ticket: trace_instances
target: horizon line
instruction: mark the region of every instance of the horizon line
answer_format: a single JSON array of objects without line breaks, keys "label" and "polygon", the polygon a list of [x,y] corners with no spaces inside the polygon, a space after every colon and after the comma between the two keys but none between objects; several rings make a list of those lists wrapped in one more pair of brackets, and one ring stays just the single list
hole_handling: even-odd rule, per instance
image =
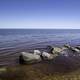
[{"label": "horizon line", "polygon": [[1,29],[80,29],[80,28],[0,28]]}]

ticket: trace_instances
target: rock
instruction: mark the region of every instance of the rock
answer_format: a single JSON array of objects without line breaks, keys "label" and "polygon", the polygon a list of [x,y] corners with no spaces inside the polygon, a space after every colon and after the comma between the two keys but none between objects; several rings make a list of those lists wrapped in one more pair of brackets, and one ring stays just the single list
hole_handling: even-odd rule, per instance
[{"label": "rock", "polygon": [[74,47],[80,50],[80,46],[79,46]]},{"label": "rock", "polygon": [[3,67],[0,68],[0,73],[3,73],[7,71],[7,69]]},{"label": "rock", "polygon": [[72,47],[71,50],[75,52],[80,53],[80,50],[76,48]]},{"label": "rock", "polygon": [[56,54],[50,54],[50,58],[49,56],[48,60],[54,59],[56,57],[60,55]]},{"label": "rock", "polygon": [[72,52],[80,53],[80,50],[75,47],[71,47],[69,44],[65,44],[67,45],[63,45],[70,50],[74,51]]},{"label": "rock", "polygon": [[27,63],[27,64],[39,62],[41,61],[41,59],[40,55],[38,55],[26,52],[22,52],[20,56],[20,59],[21,63]]},{"label": "rock", "polygon": [[43,60],[51,60],[55,58],[55,57],[59,55],[55,54],[50,54],[46,52],[43,52],[42,54]]},{"label": "rock", "polygon": [[64,47],[61,48],[57,47],[48,46],[48,48],[47,48],[49,53],[56,54],[54,53],[59,53],[66,48]]},{"label": "rock", "polygon": [[37,55],[41,55],[41,52],[38,50],[34,50],[34,54]]},{"label": "rock", "polygon": [[52,51],[55,49],[51,46],[47,46],[47,52],[52,53]]},{"label": "rock", "polygon": [[54,54],[58,54],[63,50],[61,48],[55,47],[54,46],[54,50],[51,52]]},{"label": "rock", "polygon": [[45,60],[49,58],[50,56],[50,54],[46,52],[43,52],[42,55],[43,59]]},{"label": "rock", "polygon": [[67,49],[67,48],[63,46],[61,49],[62,49],[62,51]]},{"label": "rock", "polygon": [[65,47],[59,48],[60,47],[56,47],[48,46],[48,49],[51,54],[52,52],[52,55],[50,56],[53,56],[48,58],[52,58],[55,59],[53,58],[61,54],[62,51],[66,49]]},{"label": "rock", "polygon": [[72,48],[71,47],[69,44],[65,44],[64,47],[68,48]]},{"label": "rock", "polygon": [[67,56],[65,57],[69,56],[69,54],[68,49],[65,49],[61,51],[60,54],[60,55],[65,56]]}]

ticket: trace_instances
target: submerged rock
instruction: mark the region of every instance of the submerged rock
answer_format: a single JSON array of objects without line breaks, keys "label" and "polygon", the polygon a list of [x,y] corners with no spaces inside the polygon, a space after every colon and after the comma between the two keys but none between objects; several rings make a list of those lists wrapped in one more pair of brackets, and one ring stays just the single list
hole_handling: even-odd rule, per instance
[{"label": "submerged rock", "polygon": [[0,69],[0,73],[6,72],[8,70],[6,68],[2,67]]},{"label": "submerged rock", "polygon": [[80,53],[80,50],[76,48],[72,47],[72,49],[71,47],[72,51],[79,53]]},{"label": "submerged rock", "polygon": [[80,46],[79,46],[74,47],[80,50]]},{"label": "submerged rock", "polygon": [[[65,46],[60,48],[60,47],[52,47],[52,46],[48,46],[47,50],[48,49],[48,52],[43,51],[42,53],[41,51],[38,50],[34,50],[34,52],[33,53],[23,52],[21,54],[19,59],[20,59],[20,63],[27,63],[28,64],[39,62],[43,60],[51,60],[58,56],[61,55],[61,56],[66,56],[67,58],[69,56],[77,55],[76,53],[80,53],[80,50],[78,48],[80,48],[80,46],[79,47],[71,47],[69,44],[66,44],[64,45]],[[79,55],[79,54],[78,55]]]},{"label": "submerged rock", "polygon": [[63,46],[65,46],[65,47],[74,52],[79,53],[80,53],[80,50],[78,48],[74,47],[72,47],[68,44],[67,44]]}]

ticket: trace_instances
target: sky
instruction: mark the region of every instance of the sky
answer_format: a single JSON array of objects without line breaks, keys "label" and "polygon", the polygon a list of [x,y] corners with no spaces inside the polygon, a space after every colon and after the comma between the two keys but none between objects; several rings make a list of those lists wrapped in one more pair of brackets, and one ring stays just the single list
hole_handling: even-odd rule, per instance
[{"label": "sky", "polygon": [[46,28],[57,29],[80,29],[80,0],[0,0],[0,28],[29,28],[33,29],[38,28],[43,28],[41,29],[45,28],[48,29]]}]

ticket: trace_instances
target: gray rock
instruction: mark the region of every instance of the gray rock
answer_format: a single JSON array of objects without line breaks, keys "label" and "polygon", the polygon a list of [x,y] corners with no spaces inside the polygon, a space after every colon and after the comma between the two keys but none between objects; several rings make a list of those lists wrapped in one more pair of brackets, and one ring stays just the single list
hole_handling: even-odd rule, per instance
[{"label": "gray rock", "polygon": [[23,62],[28,64],[33,63],[40,62],[41,60],[41,59],[40,55],[38,55],[26,52],[21,52],[20,60]]},{"label": "gray rock", "polygon": [[80,50],[76,48],[72,47],[71,50],[75,52],[80,53]]},{"label": "gray rock", "polygon": [[43,51],[42,56],[44,60],[48,60],[48,59],[50,56],[50,54],[46,52],[44,52]]},{"label": "gray rock", "polygon": [[41,55],[41,52],[38,50],[34,50],[34,54],[37,55]]},{"label": "gray rock", "polygon": [[71,47],[69,44],[65,44],[64,47],[68,48],[72,48]]},{"label": "gray rock", "polygon": [[80,53],[80,50],[78,48],[74,47],[72,47],[68,44],[65,44],[67,45],[63,45],[70,50],[74,51],[72,52]]},{"label": "gray rock", "polygon": [[54,54],[59,54],[62,50],[62,49],[58,47],[54,47],[54,50],[51,52]]},{"label": "gray rock", "polygon": [[55,58],[55,57],[59,55],[57,54],[52,54],[45,52],[43,52],[42,55],[44,60],[51,60]]},{"label": "gray rock", "polygon": [[80,50],[80,46],[76,46],[76,48]]}]

